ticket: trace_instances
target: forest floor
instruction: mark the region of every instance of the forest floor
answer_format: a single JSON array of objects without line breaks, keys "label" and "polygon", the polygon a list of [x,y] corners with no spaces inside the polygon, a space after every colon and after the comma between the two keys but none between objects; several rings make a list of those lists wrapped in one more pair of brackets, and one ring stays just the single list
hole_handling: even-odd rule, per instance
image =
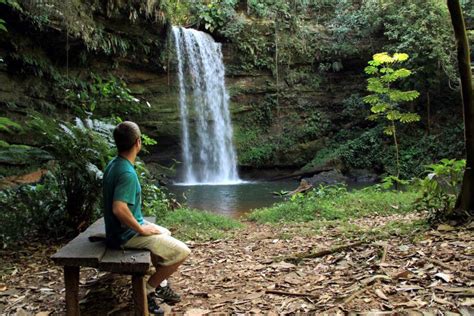
[{"label": "forest floor", "polygon": [[[193,252],[189,259],[170,280],[173,288],[182,295],[183,301],[174,306],[162,305],[168,313],[195,315],[211,313],[255,314],[322,313],[343,315],[349,312],[376,311],[387,313],[410,311],[411,315],[435,315],[439,312],[467,315],[474,315],[474,224],[456,228],[443,224],[436,229],[396,234],[379,239],[377,235],[367,238],[367,234],[347,234],[336,225],[314,232],[305,224],[288,224],[275,226],[245,222],[246,227],[236,231],[231,238],[200,243],[188,242]],[[55,242],[20,242],[14,251],[2,250],[0,270],[0,315],[63,315],[65,306],[62,272],[49,258],[62,244]],[[97,271],[91,268],[81,270],[80,293],[81,315],[129,315],[132,309],[130,278]],[[393,221],[410,222],[419,219],[413,214],[377,216],[350,221],[350,225],[370,229]],[[317,257],[295,261],[287,258],[300,254],[317,253]],[[320,253],[325,249],[333,249],[332,253]],[[349,244],[343,249],[334,247]]]}]

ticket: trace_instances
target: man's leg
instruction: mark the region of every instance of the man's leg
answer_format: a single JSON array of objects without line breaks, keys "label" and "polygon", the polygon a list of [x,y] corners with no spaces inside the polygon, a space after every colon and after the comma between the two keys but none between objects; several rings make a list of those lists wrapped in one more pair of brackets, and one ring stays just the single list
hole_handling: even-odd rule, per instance
[{"label": "man's leg", "polygon": [[157,288],[163,280],[165,280],[177,270],[178,268],[186,259],[184,259],[174,264],[168,266],[164,266],[160,264],[160,260],[157,256],[152,254],[152,260],[154,267],[155,265],[156,272],[149,278],[148,282],[152,287]]},{"label": "man's leg", "polygon": [[175,303],[180,301],[180,296],[173,292],[169,286],[160,287],[160,283],[177,270],[177,269],[185,260],[189,256],[190,252],[189,248],[182,242],[165,233],[163,234],[148,236],[135,236],[125,244],[125,248],[150,249],[152,256],[152,261],[156,271],[149,279],[146,285],[148,294],[149,294],[155,291],[158,297],[169,303]]}]

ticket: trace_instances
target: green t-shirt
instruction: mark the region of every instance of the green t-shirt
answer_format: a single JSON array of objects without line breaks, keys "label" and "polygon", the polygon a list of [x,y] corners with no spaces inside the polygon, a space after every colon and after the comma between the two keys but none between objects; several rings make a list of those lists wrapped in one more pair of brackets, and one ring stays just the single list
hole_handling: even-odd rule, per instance
[{"label": "green t-shirt", "polygon": [[141,226],[144,222],[141,210],[141,187],[136,173],[131,162],[124,158],[117,156],[106,167],[103,178],[103,203],[106,234],[106,240],[109,247],[119,247],[133,237],[137,232],[123,224],[119,220],[112,212],[113,201],[122,201],[128,204],[128,206],[133,215]]}]

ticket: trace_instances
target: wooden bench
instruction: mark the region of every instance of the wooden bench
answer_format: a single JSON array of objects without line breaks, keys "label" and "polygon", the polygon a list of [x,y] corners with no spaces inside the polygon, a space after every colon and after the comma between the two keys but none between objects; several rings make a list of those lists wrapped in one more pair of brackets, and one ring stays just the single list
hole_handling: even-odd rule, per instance
[{"label": "wooden bench", "polygon": [[[92,242],[88,237],[105,236],[105,227],[103,217],[94,223],[90,227],[67,244],[51,257],[56,264],[64,267],[64,275],[66,295],[66,314],[69,316],[75,316],[80,315],[78,294],[79,290],[79,277],[80,267],[92,267],[104,271],[121,274],[128,274],[132,276],[133,298],[135,309],[135,315],[148,315],[148,307],[145,289],[144,277],[150,267],[151,261],[151,256],[148,250],[119,250],[107,248],[103,239]],[[150,222],[155,222],[155,218],[145,218]]]}]

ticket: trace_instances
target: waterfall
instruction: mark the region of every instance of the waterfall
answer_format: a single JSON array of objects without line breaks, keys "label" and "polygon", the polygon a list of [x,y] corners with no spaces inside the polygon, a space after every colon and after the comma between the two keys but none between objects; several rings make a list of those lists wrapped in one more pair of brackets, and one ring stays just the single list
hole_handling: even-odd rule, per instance
[{"label": "waterfall", "polygon": [[[225,70],[222,58],[221,45],[215,42],[210,35],[196,30],[173,26],[172,30],[173,34],[177,59],[177,69],[179,85],[179,104],[181,120],[182,138],[183,184],[230,184],[240,182],[236,165],[236,155],[232,140],[233,134],[229,109],[229,97],[225,85]],[[195,124],[190,124],[192,120]]]}]

